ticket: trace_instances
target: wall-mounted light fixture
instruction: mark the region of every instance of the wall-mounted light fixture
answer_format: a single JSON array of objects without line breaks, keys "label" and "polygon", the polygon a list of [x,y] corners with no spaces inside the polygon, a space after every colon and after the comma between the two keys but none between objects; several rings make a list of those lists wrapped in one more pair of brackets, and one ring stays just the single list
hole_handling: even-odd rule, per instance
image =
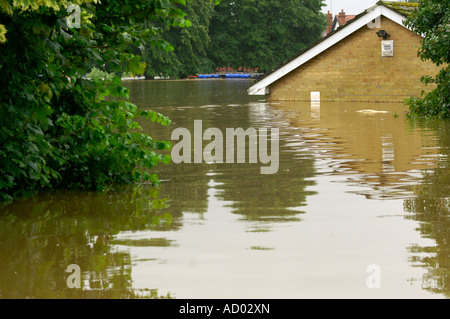
[{"label": "wall-mounted light fixture", "polygon": [[387,40],[387,38],[391,36],[385,31],[387,30],[381,30],[377,32],[378,37],[383,38],[383,40],[381,43],[382,50],[381,55],[384,57],[393,57],[394,55],[394,41],[392,40]]},{"label": "wall-mounted light fixture", "polygon": [[385,30],[381,30],[377,32],[378,37],[382,37],[384,41],[385,40],[389,37],[390,37],[390,33],[389,35]]}]

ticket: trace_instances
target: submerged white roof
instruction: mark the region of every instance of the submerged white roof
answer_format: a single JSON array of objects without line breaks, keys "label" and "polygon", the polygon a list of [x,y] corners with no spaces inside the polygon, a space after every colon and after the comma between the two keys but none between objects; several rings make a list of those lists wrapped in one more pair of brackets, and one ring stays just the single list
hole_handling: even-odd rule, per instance
[{"label": "submerged white roof", "polygon": [[406,28],[403,24],[403,22],[406,18],[405,16],[381,4],[378,4],[366,10],[342,27],[336,31],[331,33],[326,37],[321,39],[309,49],[305,50],[299,55],[293,59],[267,75],[253,85],[249,87],[247,91],[249,95],[263,95],[268,94],[270,85],[326,50],[358,30],[365,26],[376,28],[377,22],[381,16],[383,16],[399,24]]}]

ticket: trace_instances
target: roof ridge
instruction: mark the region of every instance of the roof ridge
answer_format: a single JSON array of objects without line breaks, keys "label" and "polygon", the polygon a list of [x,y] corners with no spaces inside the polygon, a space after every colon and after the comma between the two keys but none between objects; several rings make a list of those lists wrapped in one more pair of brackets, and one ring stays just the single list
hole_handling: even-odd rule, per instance
[{"label": "roof ridge", "polygon": [[419,3],[413,3],[401,1],[385,1],[381,0],[375,5],[382,5],[390,9],[394,10],[403,15],[407,16],[409,15],[419,7]]}]

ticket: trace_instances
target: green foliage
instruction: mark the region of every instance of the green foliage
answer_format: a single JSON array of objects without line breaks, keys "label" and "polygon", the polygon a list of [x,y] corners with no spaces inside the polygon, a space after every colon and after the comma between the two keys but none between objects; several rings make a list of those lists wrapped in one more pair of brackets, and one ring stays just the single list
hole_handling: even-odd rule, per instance
[{"label": "green foliage", "polygon": [[114,75],[104,71],[99,70],[98,68],[94,67],[89,74],[86,75],[87,80],[88,79],[97,80],[101,80],[112,81],[114,77]]},{"label": "green foliage", "polygon": [[[82,76],[91,70],[93,65],[104,65],[112,72],[122,72],[125,66],[126,71],[134,74],[143,72],[145,65],[133,52],[132,47],[144,48],[147,43],[155,45],[162,41],[160,25],[180,26],[185,24],[184,14],[179,6],[184,0],[120,1],[106,0],[101,2],[85,0],[66,1],[62,0],[11,1],[1,0],[0,5],[0,73],[0,199],[7,200],[40,189],[58,187],[101,189],[112,183],[131,183],[137,181],[157,182],[157,177],[147,171],[159,162],[167,162],[171,159],[160,151],[170,148],[170,143],[156,140],[142,133],[135,118],[141,116],[166,126],[171,121],[162,115],[151,111],[141,111],[128,100],[129,91],[121,85],[120,77],[87,79]],[[69,28],[67,6],[73,3],[81,7],[80,26]]]},{"label": "green foliage", "polygon": [[[128,100],[129,91],[121,85],[120,74],[153,76],[160,75],[179,77],[212,70],[214,66],[226,65],[259,67],[263,71],[269,70],[318,38],[325,25],[325,17],[320,12],[322,0],[292,0],[281,3],[265,0],[224,1],[218,6],[219,1],[201,0],[103,0],[0,0],[0,154],[0,200],[6,200],[41,189],[59,187],[101,189],[112,183],[132,183],[139,180],[157,183],[157,176],[148,171],[159,162],[167,163],[171,158],[163,154],[171,145],[143,134],[136,118],[143,117],[162,125],[170,125],[170,119],[152,111],[141,111]],[[79,24],[68,23],[79,11]],[[70,11],[68,5],[78,5],[80,10]]]},{"label": "green foliage", "polygon": [[238,1],[228,0],[223,0],[216,9],[211,24],[211,39],[212,43],[209,50],[211,58],[216,66],[247,67],[258,67],[261,72],[271,71],[276,66],[292,57],[320,38],[321,34],[326,29],[326,17],[321,11],[321,7],[324,6],[323,0],[290,0],[286,1],[254,0],[242,0]]},{"label": "green foliage", "polygon": [[450,118],[450,71],[449,67],[450,59],[450,3],[447,1],[433,0],[421,0],[418,9],[405,21],[405,25],[411,28],[414,32],[424,35],[422,46],[419,50],[419,55],[423,61],[429,60],[438,66],[442,66],[441,70],[435,78],[428,75],[423,76],[421,80],[426,84],[435,84],[435,89],[427,93],[423,91],[421,97],[417,98],[412,97],[407,102],[410,108],[410,116],[427,117]]},{"label": "green foliage", "polygon": [[165,41],[156,46],[147,45],[143,58],[147,63],[147,67],[145,74],[148,78],[152,78],[156,76],[160,76],[176,78],[182,78],[199,73],[213,72],[213,64],[208,55],[207,50],[210,44],[209,27],[215,4],[213,2],[202,0],[194,0],[179,7],[186,13],[185,28],[180,28],[172,26],[162,26],[166,29],[163,35]]},{"label": "green foliage", "polygon": [[160,76],[176,78],[203,73],[213,72],[215,68],[229,66],[234,68],[245,67],[259,68],[261,72],[267,72],[299,52],[318,39],[326,26],[326,17],[321,12],[323,0],[291,0],[287,1],[251,0],[242,0],[238,1],[224,0],[214,3],[203,0],[194,0],[179,7],[186,13],[185,28],[180,29],[172,26],[161,26],[165,29],[163,40],[154,45],[147,44],[143,59],[147,64],[145,75],[149,78]]}]

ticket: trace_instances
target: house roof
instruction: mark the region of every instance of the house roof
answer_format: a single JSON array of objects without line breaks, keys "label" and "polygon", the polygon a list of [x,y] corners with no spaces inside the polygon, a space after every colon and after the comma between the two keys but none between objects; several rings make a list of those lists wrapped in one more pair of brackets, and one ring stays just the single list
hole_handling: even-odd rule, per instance
[{"label": "house roof", "polygon": [[346,23],[351,20],[355,18],[357,16],[355,15],[346,15],[345,19],[345,23]]},{"label": "house roof", "polygon": [[407,16],[413,12],[419,5],[415,3],[404,3],[388,1],[379,1],[377,4],[367,9],[363,12],[357,15],[346,23],[319,40],[315,43],[301,52],[296,56],[285,62],[263,77],[247,89],[249,95],[263,95],[267,94],[269,85],[276,81],[337,43],[364,26],[369,25],[379,17],[384,16],[397,23],[403,26],[403,22]]},{"label": "house roof", "polygon": [[381,1],[378,3],[381,3],[387,7],[392,9],[406,16],[408,16],[414,11],[418,8],[418,3],[412,3],[393,1]]},{"label": "house roof", "polygon": [[341,25],[337,15],[336,15],[332,21],[332,22],[329,34],[330,33],[335,30],[339,27],[345,24],[350,21],[356,17],[356,15],[346,15],[344,19],[344,23]]}]

